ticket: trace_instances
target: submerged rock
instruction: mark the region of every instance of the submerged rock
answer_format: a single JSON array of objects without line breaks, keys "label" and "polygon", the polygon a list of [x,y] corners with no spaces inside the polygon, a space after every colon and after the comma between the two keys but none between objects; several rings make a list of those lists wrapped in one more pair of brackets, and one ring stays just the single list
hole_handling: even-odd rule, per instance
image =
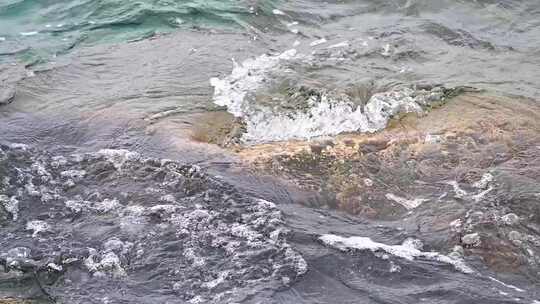
[{"label": "submerged rock", "polygon": [[[540,168],[536,165],[540,157],[540,108],[535,102],[480,94],[465,93],[454,98],[442,107],[433,109],[424,117],[407,116],[390,123],[388,128],[376,134],[343,134],[333,138],[334,145],[314,152],[310,149],[324,140],[305,142],[287,142],[244,147],[238,154],[259,170],[283,177],[306,190],[313,190],[330,199],[321,200],[324,204],[315,207],[337,208],[371,221],[381,220],[405,227],[409,234],[426,237],[427,243],[440,251],[453,252],[452,256],[480,256],[488,266],[497,271],[518,273],[533,281],[540,280],[540,214],[539,192]],[[455,246],[464,246],[459,252],[451,250]]]}]

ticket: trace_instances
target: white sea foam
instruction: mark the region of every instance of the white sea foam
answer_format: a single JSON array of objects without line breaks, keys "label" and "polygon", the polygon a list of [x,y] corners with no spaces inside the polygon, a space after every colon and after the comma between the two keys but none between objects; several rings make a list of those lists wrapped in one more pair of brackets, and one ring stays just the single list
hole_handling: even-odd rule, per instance
[{"label": "white sea foam", "polygon": [[245,101],[247,93],[255,91],[264,85],[267,78],[267,74],[276,69],[285,61],[296,58],[297,52],[294,48],[276,56],[265,55],[252,59],[247,59],[241,65],[233,60],[233,69],[230,76],[221,79],[217,78],[213,78],[209,81],[214,88],[214,103],[221,106],[226,106],[229,112],[235,116],[240,117],[244,116],[248,106]]},{"label": "white sea foam", "polygon": [[525,292],[525,290],[519,288],[513,285],[507,284],[503,282],[492,277],[488,277],[489,279],[506,287],[514,290],[520,292]]},{"label": "white sea foam", "polygon": [[400,266],[395,264],[394,262],[390,261],[390,267],[389,271],[392,273],[399,272],[401,271],[401,267]]},{"label": "white sea foam", "polygon": [[53,263],[48,263],[47,266],[49,269],[60,272],[63,270],[63,267],[60,265]]},{"label": "white sea foam", "polygon": [[229,272],[228,271],[224,271],[219,273],[217,278],[213,280],[206,282],[200,285],[204,288],[211,289],[213,289],[219,285],[226,281],[227,276],[229,276]]},{"label": "white sea foam", "polygon": [[105,213],[119,208],[121,205],[118,200],[114,198],[115,199],[106,199],[100,202],[97,202],[93,204],[93,208],[99,212]]},{"label": "white sea foam", "polygon": [[455,193],[455,197],[458,198],[462,198],[466,196],[467,196],[467,192],[465,190],[461,189],[457,181],[451,181],[447,182],[447,184],[452,186]]},{"label": "white sea foam", "polygon": [[0,257],[5,259],[5,262],[7,266],[15,267],[19,265],[21,261],[25,261],[31,257],[31,249],[30,249],[26,247],[16,247],[11,249],[6,252],[2,252],[0,253]]},{"label": "white sea foam", "polygon": [[123,149],[102,149],[97,152],[97,154],[106,158],[110,162],[111,162],[116,169],[120,170],[125,162],[130,161],[137,160],[140,158],[140,154]]},{"label": "white sea foam", "polygon": [[11,148],[16,150],[19,149],[25,151],[29,148],[29,146],[25,144],[17,143],[13,143],[9,145],[10,147]]},{"label": "white sea foam", "polygon": [[0,204],[2,204],[4,208],[7,212],[11,214],[13,221],[17,221],[18,217],[19,207],[19,202],[15,196],[9,197],[5,195],[0,195]]},{"label": "white sea foam", "polygon": [[61,174],[62,177],[73,178],[82,178],[86,175],[86,171],[84,170],[65,170],[67,171],[62,171]]},{"label": "white sea foam", "polygon": [[95,211],[99,213],[107,213],[114,210],[118,209],[122,206],[116,198],[111,199],[105,199],[99,202],[95,202],[79,200],[69,200],[65,201],[65,206],[72,211],[76,213],[82,212],[86,210],[91,210]]},{"label": "white sea foam", "polygon": [[473,186],[474,187],[480,189],[486,189],[490,183],[494,180],[494,176],[493,175],[489,173],[485,173],[480,180],[474,183]]},{"label": "white sea foam", "polygon": [[326,48],[330,49],[335,48],[340,48],[349,47],[350,45],[348,41],[345,41],[343,42],[331,45]]},{"label": "white sea foam", "polygon": [[90,253],[88,257],[84,262],[84,264],[87,268],[94,276],[98,277],[103,276],[107,273],[115,277],[122,277],[126,275],[126,273],[123,267],[119,257],[113,252],[107,252],[102,255],[98,254],[97,250],[92,248],[88,248]]},{"label": "white sea foam", "polygon": [[328,41],[324,38],[322,38],[317,40],[316,40],[310,43],[310,47],[311,45],[312,47],[326,43]]},{"label": "white sea foam", "polygon": [[275,15],[286,15],[283,11],[276,9],[275,9],[271,12]]},{"label": "white sea foam", "polygon": [[401,245],[388,245],[381,243],[375,242],[369,238],[365,237],[345,237],[329,234],[321,235],[319,239],[325,244],[343,251],[347,251],[352,249],[361,250],[369,250],[373,252],[382,251],[395,256],[409,260],[413,260],[417,258],[421,258],[438,261],[443,263],[452,265],[459,271],[466,273],[473,273],[474,271],[465,264],[462,260],[453,258],[436,252],[427,252],[419,250],[417,242],[407,240]]},{"label": "white sea foam", "polygon": [[418,207],[423,203],[429,200],[420,198],[411,199],[411,200],[397,196],[391,193],[386,193],[386,198],[399,204],[409,210],[414,209]]},{"label": "white sea foam", "polygon": [[375,94],[366,105],[363,110],[347,102],[337,103],[331,97],[323,95],[320,101],[313,104],[307,112],[301,112],[277,114],[263,110],[252,114],[245,118],[247,127],[247,131],[243,139],[248,142],[276,141],[294,139],[306,139],[328,135],[335,135],[345,132],[374,132],[385,128],[390,118],[400,112],[422,112],[421,108],[411,96],[413,90],[402,90],[404,91],[388,92]]},{"label": "white sea foam", "polygon": [[39,220],[35,220],[27,223],[26,228],[26,230],[32,230],[33,232],[32,236],[35,237],[40,233],[47,231],[50,229],[50,225],[43,221]]},{"label": "white sea foam", "polygon": [[473,201],[478,202],[479,202],[489,193],[494,189],[493,187],[489,187],[489,188],[483,191],[472,196]]},{"label": "white sea foam", "polygon": [[36,35],[40,32],[34,31],[30,31],[32,32],[21,32],[20,34],[23,36],[31,36]]},{"label": "white sea foam", "polygon": [[391,52],[391,48],[390,44],[386,44],[383,49],[383,52],[380,54],[386,57],[390,56],[392,54]]},{"label": "white sea foam", "polygon": [[363,107],[358,106],[348,96],[331,92],[323,93],[318,96],[307,97],[308,108],[291,112],[281,113],[276,111],[270,106],[263,106],[255,103],[251,97],[271,82],[270,77],[280,73],[285,74],[293,72],[286,65],[293,62],[302,64],[311,62],[313,58],[306,55],[298,54],[296,50],[292,49],[278,55],[264,55],[246,60],[240,64],[233,61],[234,66],[230,75],[223,78],[213,78],[209,81],[214,88],[214,95],[213,100],[215,104],[227,107],[228,111],[236,117],[241,117],[246,124],[246,132],[241,140],[250,143],[286,140],[293,139],[307,139],[321,136],[334,135],[345,132],[374,132],[385,128],[389,120],[396,114],[414,112],[419,113],[423,111],[421,105],[426,102],[422,95],[415,95],[415,91],[409,88],[405,88],[374,94]]},{"label": "white sea foam", "polygon": [[295,26],[299,24],[299,22],[295,21],[292,22],[285,25],[288,27]]}]

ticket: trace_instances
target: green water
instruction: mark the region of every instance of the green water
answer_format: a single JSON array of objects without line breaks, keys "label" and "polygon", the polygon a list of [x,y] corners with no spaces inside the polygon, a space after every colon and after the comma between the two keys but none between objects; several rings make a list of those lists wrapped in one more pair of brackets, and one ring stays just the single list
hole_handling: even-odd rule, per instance
[{"label": "green water", "polygon": [[67,52],[80,45],[91,45],[99,43],[130,41],[173,31],[179,28],[231,28],[244,26],[249,17],[271,11],[271,7],[265,7],[272,1],[263,1],[264,3],[233,0],[190,0],[186,1],[154,0],[131,1],[127,0],[1,0],[0,5],[0,62],[8,57],[15,57],[28,64],[49,60],[55,56]]}]

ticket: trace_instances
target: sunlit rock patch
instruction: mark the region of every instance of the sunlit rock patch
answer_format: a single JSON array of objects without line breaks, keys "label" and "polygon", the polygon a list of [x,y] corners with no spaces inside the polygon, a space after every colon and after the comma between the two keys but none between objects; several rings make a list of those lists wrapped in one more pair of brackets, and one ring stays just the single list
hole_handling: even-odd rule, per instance
[{"label": "sunlit rock patch", "polygon": [[20,287],[7,290],[9,296],[21,298],[43,298],[70,303],[113,303],[133,297],[204,303],[234,302],[266,296],[279,288],[290,284],[307,271],[307,263],[288,244],[281,214],[273,203],[244,196],[224,181],[210,177],[195,166],[185,165],[169,160],[145,158],[137,153],[124,150],[104,150],[94,153],[57,156],[22,145],[1,145],[0,150],[0,173],[2,178],[0,202],[0,264],[4,274],[2,279]]}]

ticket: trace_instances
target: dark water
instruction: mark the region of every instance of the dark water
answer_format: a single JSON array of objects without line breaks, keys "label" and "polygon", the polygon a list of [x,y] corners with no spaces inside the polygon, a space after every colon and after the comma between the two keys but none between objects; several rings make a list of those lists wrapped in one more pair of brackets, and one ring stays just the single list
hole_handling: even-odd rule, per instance
[{"label": "dark water", "polygon": [[[401,244],[407,237],[415,237],[413,228],[394,222],[373,222],[329,210],[311,209],[296,204],[326,199],[248,172],[232,154],[213,145],[192,141],[189,130],[209,112],[221,109],[214,102],[210,78],[224,79],[230,75],[233,63],[267,54],[275,56],[295,47],[298,56],[264,71],[265,85],[254,87],[242,77],[241,83],[254,103],[280,102],[283,106],[283,86],[294,92],[315,88],[334,93],[359,88],[382,92],[419,84],[464,85],[504,94],[540,98],[540,4],[536,1],[286,1],[52,1],[12,0],[0,3],[0,139],[2,146],[0,176],[6,181],[0,188],[6,205],[14,198],[18,201],[18,217],[0,208],[2,234],[0,256],[5,271],[0,277],[0,297],[28,298],[61,303],[280,303],[537,303],[539,286],[518,276],[503,277],[510,287],[488,278],[499,277],[473,258],[465,261],[476,273],[464,274],[448,263],[422,258],[410,260],[357,249],[343,252],[318,240],[324,234],[365,236],[384,244]],[[107,158],[99,149],[128,149],[137,155],[126,159],[126,151]],[[48,224],[46,231],[27,230],[27,223],[37,220]],[[273,206],[257,210],[258,197],[276,203],[281,215]],[[224,248],[229,244],[238,244],[230,254]],[[208,224],[195,213],[208,213]],[[196,164],[209,173],[189,170]],[[68,201],[77,203],[81,210],[65,205]],[[108,199],[111,209],[99,205]],[[304,260],[307,264],[307,274],[301,269]],[[25,149],[11,143],[29,144]],[[248,232],[233,227],[244,225]]]},{"label": "dark water", "polygon": [[418,301],[446,303],[533,303],[538,290],[527,290],[493,280],[494,275],[478,261],[468,259],[466,268],[452,266],[448,261],[422,257],[411,260],[378,252],[350,250],[343,253],[318,241],[318,236],[329,233],[366,235],[389,244],[414,236],[408,223],[377,223],[288,203],[277,193],[267,197],[281,202],[279,207],[265,200],[255,199],[244,190],[239,190],[222,178],[208,176],[197,167],[168,160],[150,158],[125,150],[101,150],[95,153],[77,154],[51,154],[20,145],[2,146],[0,170],[4,178],[2,184],[2,240],[0,292],[3,296],[34,299],[46,303],[203,303],[380,303],[411,303]]}]

